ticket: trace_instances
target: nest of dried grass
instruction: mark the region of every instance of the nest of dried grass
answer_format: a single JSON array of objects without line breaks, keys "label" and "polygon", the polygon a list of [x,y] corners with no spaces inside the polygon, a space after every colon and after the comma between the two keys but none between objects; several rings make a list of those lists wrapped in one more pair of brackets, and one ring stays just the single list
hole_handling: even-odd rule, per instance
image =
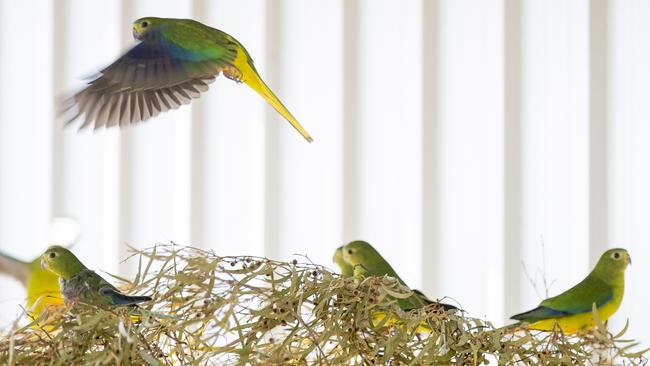
[{"label": "nest of dried grass", "polygon": [[[340,277],[324,267],[310,263],[282,262],[256,257],[221,257],[212,252],[171,244],[136,251],[128,260],[138,262],[138,274],[132,282],[123,281],[130,293],[153,294],[155,300],[139,308],[105,309],[79,304],[72,309],[60,309],[58,316],[46,326],[34,327],[34,322],[10,330],[0,341],[0,363],[11,365],[86,365],[109,364],[140,365],[314,365],[417,365],[446,364],[477,365],[483,363],[539,365],[544,364],[646,364],[643,352],[629,352],[634,343],[622,339],[624,331],[616,335],[609,334],[602,324],[589,333],[579,336],[566,336],[559,332],[548,333],[495,329],[489,322],[433,307],[405,314],[395,303],[395,298],[408,296],[410,292],[390,278],[369,278],[361,283]],[[379,310],[389,315],[380,321],[372,321]]]}]

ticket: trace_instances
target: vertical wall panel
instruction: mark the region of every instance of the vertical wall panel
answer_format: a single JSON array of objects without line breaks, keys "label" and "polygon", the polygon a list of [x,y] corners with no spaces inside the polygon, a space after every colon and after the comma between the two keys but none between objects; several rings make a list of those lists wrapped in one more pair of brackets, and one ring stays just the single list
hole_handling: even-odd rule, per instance
[{"label": "vertical wall panel", "polygon": [[359,131],[359,169],[360,173],[358,197],[360,201],[358,238],[362,238],[374,244],[403,275],[404,279],[414,286],[420,286],[421,219],[420,211],[421,183],[421,86],[419,76],[422,69],[420,3],[391,0],[369,1],[360,2],[359,15],[359,53],[362,57],[363,63],[359,70],[359,97],[358,101]]},{"label": "vertical wall panel", "polygon": [[643,1],[610,2],[610,43],[609,52],[611,64],[609,76],[609,122],[608,129],[610,145],[609,166],[609,214],[610,230],[608,243],[610,247],[626,247],[630,252],[634,264],[627,269],[625,296],[622,306],[611,322],[613,331],[621,329],[626,319],[630,320],[630,330],[626,338],[633,337],[648,343],[648,333],[647,326],[650,322],[647,306],[650,301],[648,287],[650,252],[650,143],[650,105],[648,101],[650,90],[650,26],[647,20],[650,15],[650,3]]},{"label": "vertical wall panel", "polygon": [[[195,133],[192,145],[199,153],[192,157],[196,170],[193,176],[193,219],[194,231],[191,243],[202,247],[213,248],[224,255],[241,253],[260,254],[264,246],[264,189],[265,185],[264,164],[265,103],[254,91],[244,84],[239,84],[220,76],[212,86],[193,106],[194,110],[203,110],[202,119],[193,121]],[[265,26],[266,2],[259,0],[243,1],[197,1],[196,19],[227,32],[240,41],[250,53],[262,78],[268,74],[265,39]]]},{"label": "vertical wall panel", "polygon": [[[524,298],[522,310],[535,306],[546,293],[543,277],[547,279],[549,294],[556,294],[581,280],[589,270],[588,223],[589,172],[588,77],[588,12],[587,1],[559,1],[524,1],[522,5],[522,139],[522,260],[538,289],[538,293],[525,277],[521,284]],[[522,269],[518,275],[525,276]]]},{"label": "vertical wall panel", "polygon": [[[81,237],[75,252],[92,267],[112,271],[117,270],[119,255],[115,232],[118,228],[116,217],[120,192],[119,181],[116,177],[118,160],[119,133],[118,129],[93,132],[91,128],[77,133],[78,123],[63,129],[62,121],[57,120],[54,127],[55,150],[53,154],[59,158],[54,163],[54,180],[53,184],[54,214],[68,216],[78,219],[82,228]],[[56,96],[66,96],[82,87],[85,78],[94,74],[120,54],[121,34],[121,10],[119,1],[98,3],[76,0],[57,2],[56,35],[56,52],[53,72]]]},{"label": "vertical wall panel", "polygon": [[286,105],[314,138],[314,142],[308,143],[284,120],[279,118],[268,123],[278,123],[279,161],[279,222],[279,251],[286,260],[291,253],[308,254],[311,260],[331,266],[331,260],[334,249],[341,244],[342,234],[341,198],[342,194],[342,103],[341,94],[343,73],[342,36],[342,1],[323,0],[317,1],[289,0],[282,3],[282,26],[278,43],[282,54],[277,93]]},{"label": "vertical wall panel", "polygon": [[438,276],[443,279],[439,292],[459,300],[464,308],[478,316],[502,317],[503,247],[503,152],[503,72],[502,5],[496,6],[493,1],[472,0],[440,2],[440,43],[439,60],[440,66],[438,148],[440,153],[439,164],[439,243],[440,251],[437,255]]},{"label": "vertical wall panel", "polygon": [[440,13],[440,1],[434,1],[422,1],[422,61],[423,65],[421,89],[422,93],[422,135],[421,139],[422,155],[422,193],[421,204],[422,226],[422,251],[421,266],[422,290],[431,296],[442,297],[441,288],[443,281],[440,270],[437,264],[441,246],[440,237],[440,206],[439,165],[440,81],[440,28],[441,24]]},{"label": "vertical wall panel", "polygon": [[589,8],[589,121],[589,228],[590,264],[595,266],[601,254],[607,247],[608,233],[608,144],[608,107],[609,103],[608,94],[608,36],[608,0],[591,0]]},{"label": "vertical wall panel", "polygon": [[504,197],[504,246],[503,251],[504,269],[503,293],[504,301],[503,317],[507,319],[512,315],[522,311],[521,284],[526,280],[522,280],[521,269],[522,236],[521,223],[522,204],[521,199],[522,168],[521,149],[521,108],[522,74],[521,61],[522,57],[521,30],[522,25],[521,0],[504,0],[503,34],[504,40],[504,127],[503,131],[504,139],[503,157],[504,171],[504,183],[503,187]]},{"label": "vertical wall panel", "polygon": [[[154,119],[120,131],[124,135],[123,146],[124,152],[122,173],[126,175],[123,182],[126,198],[122,212],[123,232],[122,243],[138,247],[150,246],[157,242],[173,240],[178,243],[185,244],[190,242],[191,180],[191,106],[184,106],[179,109],[164,113]],[[175,17],[179,18],[190,17],[192,8],[190,2],[142,0],[133,5],[133,20],[145,16]]]},{"label": "vertical wall panel", "polygon": [[[277,258],[280,254],[280,226],[280,180],[281,174],[280,169],[284,166],[280,163],[279,130],[280,116],[270,108],[265,107],[265,117],[264,152],[265,156],[264,167],[264,182],[265,186],[264,199],[264,254],[271,258]],[[282,0],[268,0],[267,5],[265,32],[265,43],[267,47],[266,70],[265,81],[279,89],[281,66],[283,59],[279,42],[281,37],[283,17],[282,8]]]},{"label": "vertical wall panel", "polygon": [[[48,1],[24,1],[18,2],[0,1],[0,250],[25,259],[31,259],[47,246],[47,231],[51,213],[50,186],[51,168],[49,159],[52,145],[50,138],[52,127],[52,81],[50,72],[52,60],[52,35],[48,30],[52,29],[52,3]],[[2,293],[0,300],[0,328],[12,320],[21,310],[16,306],[24,296],[22,289],[11,279],[0,277],[0,286]],[[25,19],[39,27],[25,26]]]},{"label": "vertical wall panel", "polygon": [[[52,121],[51,71],[53,38],[48,30],[52,28],[52,2],[30,1],[15,3],[2,1],[0,5],[0,119],[0,187],[0,246],[7,251],[19,250],[27,257],[37,254],[39,250],[35,247],[44,245],[51,213],[50,188],[51,169],[50,165]],[[35,23],[39,27],[24,27],[25,18]]]},{"label": "vertical wall panel", "polygon": [[342,177],[343,193],[340,198],[342,202],[343,240],[347,242],[357,239],[360,223],[359,185],[360,175],[359,146],[359,87],[361,63],[359,48],[360,37],[359,33],[360,1],[356,0],[343,1],[343,22],[342,29],[343,35],[341,49],[343,60],[343,68],[342,72],[343,82],[340,98],[342,98],[342,130],[343,156]]}]

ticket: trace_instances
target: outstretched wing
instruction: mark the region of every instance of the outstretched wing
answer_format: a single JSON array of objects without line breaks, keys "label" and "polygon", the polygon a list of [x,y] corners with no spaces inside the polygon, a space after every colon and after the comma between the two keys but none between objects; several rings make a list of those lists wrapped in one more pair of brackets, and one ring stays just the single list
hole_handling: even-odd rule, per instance
[{"label": "outstretched wing", "polygon": [[73,114],[67,122],[82,118],[81,129],[94,123],[94,128],[134,123],[146,120],[168,110],[178,108],[208,90],[208,86],[221,71],[231,72],[233,62],[237,55],[238,44],[224,34],[218,40],[213,33],[210,38],[201,30],[184,23],[179,23],[170,28],[148,32],[141,42],[132,48],[116,61],[101,71],[97,77],[89,82],[88,86],[69,99],[63,108],[65,113],[71,110]]}]

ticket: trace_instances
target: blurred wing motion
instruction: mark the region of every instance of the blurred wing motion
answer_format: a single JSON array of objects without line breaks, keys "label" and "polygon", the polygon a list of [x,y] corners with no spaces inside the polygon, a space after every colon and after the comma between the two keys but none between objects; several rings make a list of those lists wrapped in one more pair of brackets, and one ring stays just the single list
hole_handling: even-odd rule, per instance
[{"label": "blurred wing motion", "polygon": [[71,113],[68,123],[79,118],[83,120],[80,129],[92,125],[97,128],[131,124],[147,120],[163,112],[177,108],[200,96],[222,71],[226,77],[239,82],[244,82],[257,92],[299,131],[309,141],[313,140],[262,80],[258,74],[248,53],[239,42],[225,33],[192,20],[172,19],[157,19],[166,25],[139,35],[141,42],[132,48],[112,64],[100,71],[99,75],[88,83],[87,87],[77,93],[64,104],[62,113]]}]

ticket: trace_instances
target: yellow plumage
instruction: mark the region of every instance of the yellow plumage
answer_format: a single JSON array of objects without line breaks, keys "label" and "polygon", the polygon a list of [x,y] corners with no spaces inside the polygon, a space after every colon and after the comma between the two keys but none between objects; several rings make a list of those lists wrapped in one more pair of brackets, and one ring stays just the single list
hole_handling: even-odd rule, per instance
[{"label": "yellow plumage", "polygon": [[261,96],[280,114],[309,142],[313,141],[312,137],[307,132],[296,119],[281,102],[264,82],[260,77],[253,65],[246,51],[241,47],[237,50],[237,55],[233,63],[239,72],[239,79],[253,89]]},{"label": "yellow plumage", "polygon": [[40,267],[40,259],[29,263],[29,275],[25,286],[27,294],[26,303],[27,309],[33,316],[37,317],[45,311],[51,312],[59,306],[63,304],[63,300],[60,293],[60,289],[57,276],[50,272]]}]

